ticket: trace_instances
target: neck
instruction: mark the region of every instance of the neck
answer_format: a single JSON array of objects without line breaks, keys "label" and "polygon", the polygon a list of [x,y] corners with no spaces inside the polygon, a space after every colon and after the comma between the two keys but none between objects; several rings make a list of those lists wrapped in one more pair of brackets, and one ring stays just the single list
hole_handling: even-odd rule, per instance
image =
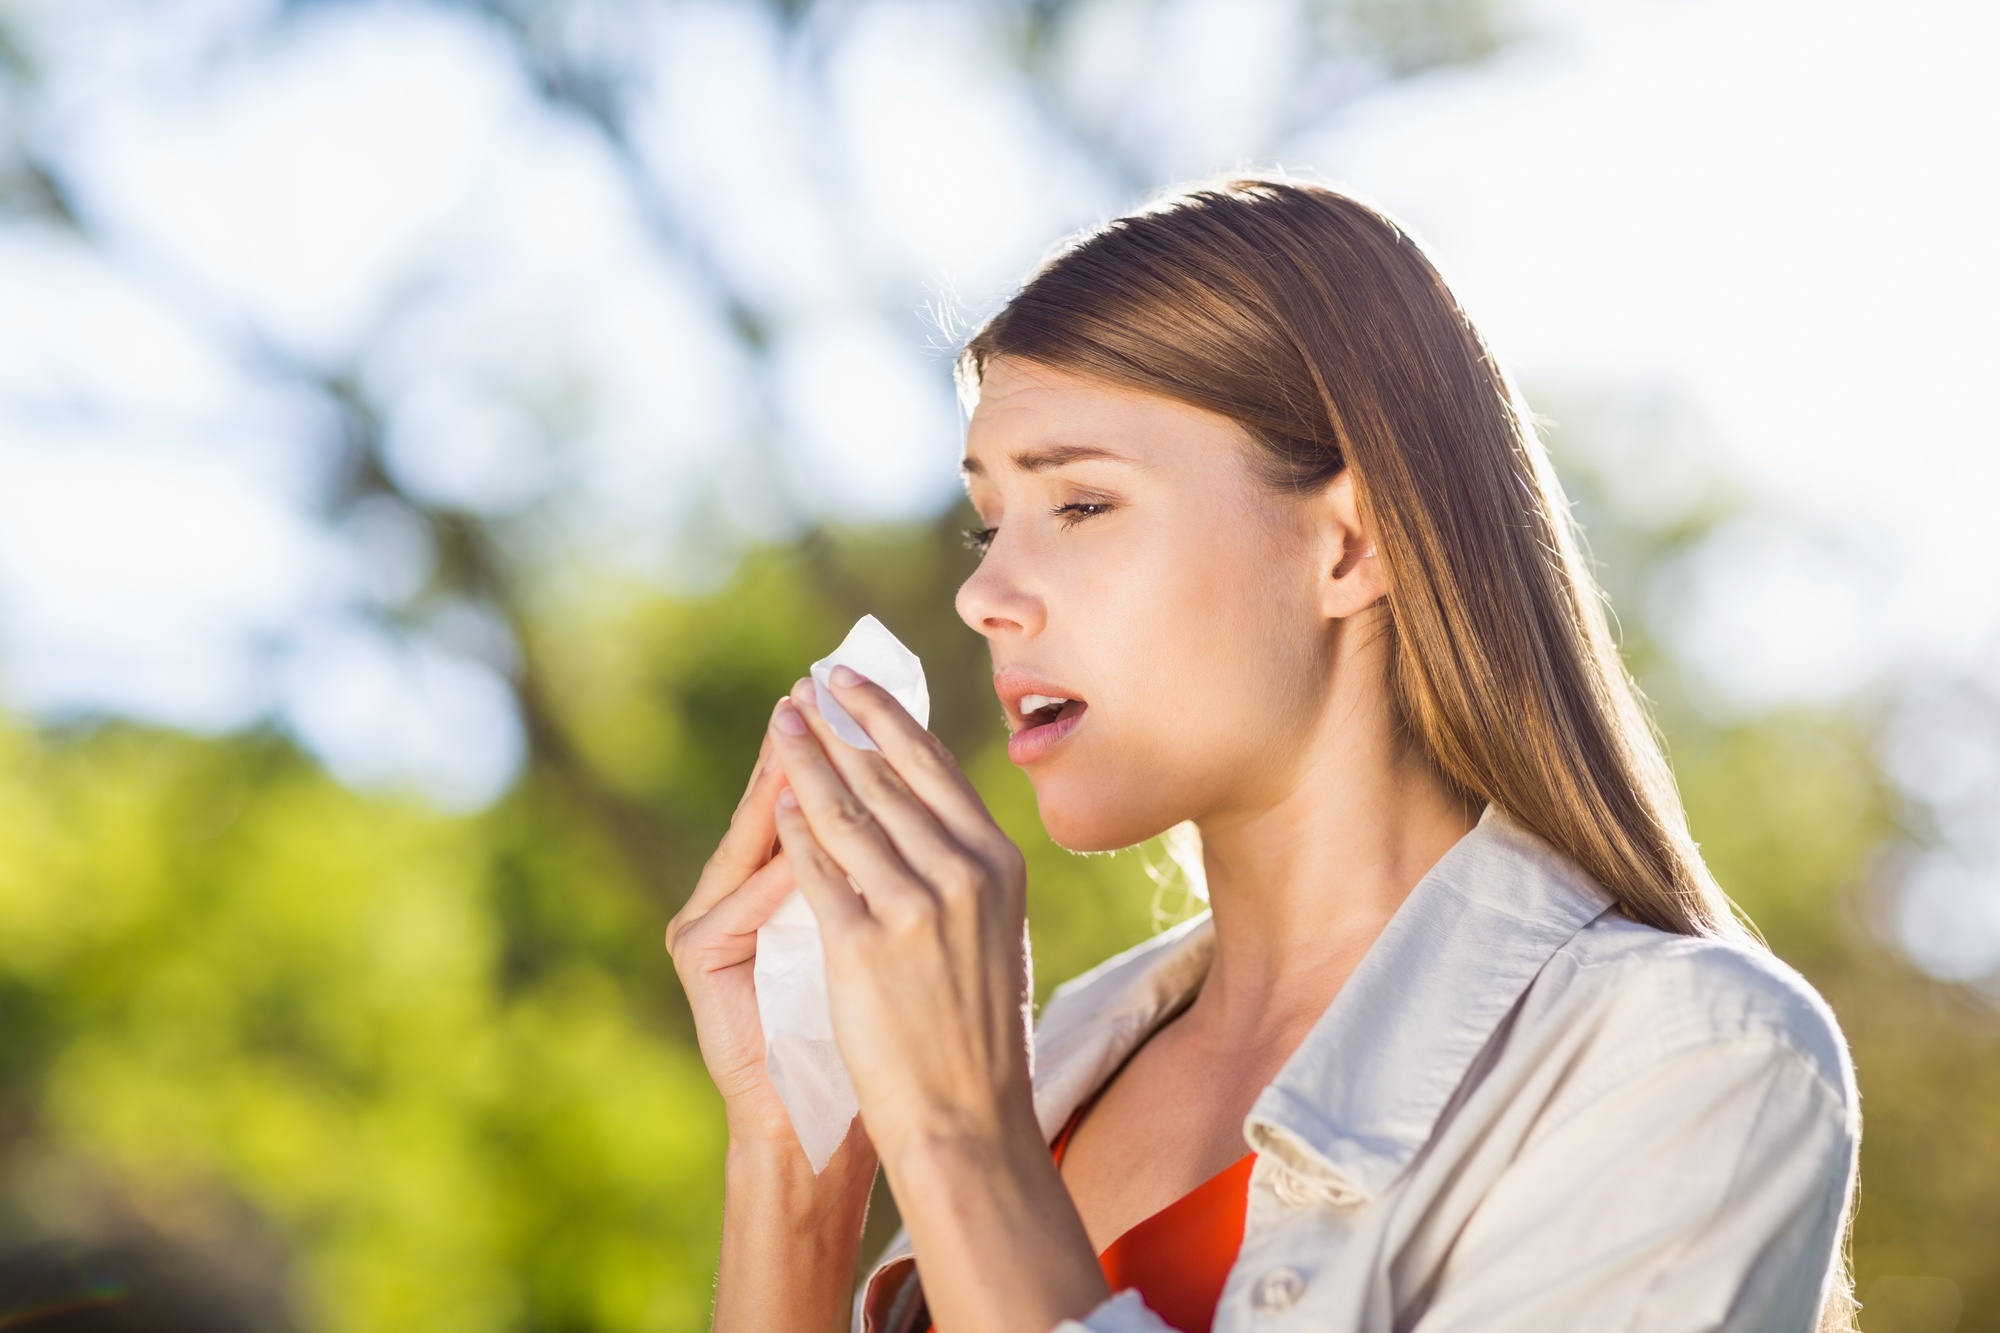
[{"label": "neck", "polygon": [[1296,1029],[1299,1037],[1318,1018],[1421,877],[1477,822],[1479,812],[1449,788],[1404,736],[1389,701],[1385,675],[1367,662],[1378,653],[1366,650],[1328,674],[1334,682],[1370,682],[1373,690],[1335,683],[1280,791],[1257,807],[1220,813],[1199,823],[1216,936],[1216,954],[1196,1005],[1217,1031],[1243,1035]]}]

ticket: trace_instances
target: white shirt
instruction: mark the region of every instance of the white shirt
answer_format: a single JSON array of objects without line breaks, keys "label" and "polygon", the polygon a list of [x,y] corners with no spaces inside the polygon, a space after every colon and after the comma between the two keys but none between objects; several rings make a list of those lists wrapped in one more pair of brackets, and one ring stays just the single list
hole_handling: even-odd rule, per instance
[{"label": "white shirt", "polygon": [[[1858,1144],[1858,1102],[1847,1049],[1829,1009],[1796,973],[1751,943],[1668,934],[1615,915],[1605,891],[1565,857],[1493,808],[1419,883],[1320,1020],[1247,1115],[1244,1138],[1256,1153],[1243,1244],[1217,1309],[1214,1332],[1401,1333],[1738,1330],[1742,1333],[1806,1333],[1814,1327],[1835,1255]],[[1213,926],[1204,914],[1058,988],[1035,1031],[1035,1106],[1050,1138],[1201,981],[1213,952]],[[905,1234],[891,1244],[856,1304],[856,1329],[903,1333],[917,1306]],[[1127,1291],[1056,1333],[1165,1333],[1170,1327]]]}]

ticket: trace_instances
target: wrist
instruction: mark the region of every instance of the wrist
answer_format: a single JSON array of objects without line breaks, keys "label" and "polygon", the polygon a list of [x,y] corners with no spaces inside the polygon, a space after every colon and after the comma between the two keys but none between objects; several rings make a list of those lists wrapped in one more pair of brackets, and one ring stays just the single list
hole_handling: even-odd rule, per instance
[{"label": "wrist", "polygon": [[782,1105],[773,1095],[764,1099],[769,1105],[742,1106],[725,1099],[725,1120],[729,1153],[747,1158],[769,1156],[780,1160],[788,1154],[802,1154],[796,1134]]},{"label": "wrist", "polygon": [[954,1092],[907,1095],[893,1099],[878,1098],[866,1116],[870,1137],[892,1182],[906,1165],[919,1170],[928,1162],[945,1165],[948,1159],[978,1158],[991,1160],[1004,1144],[1009,1152],[1027,1146],[1046,1153],[1047,1145],[1036,1116],[1031,1082],[1025,1057],[1016,1071],[983,1087],[965,1087]]},{"label": "wrist", "polygon": [[714,1327],[723,1333],[776,1328],[832,1332],[846,1328],[848,1300],[876,1165],[874,1149],[857,1123],[822,1173],[815,1175],[795,1137],[782,1142],[768,1134],[732,1135],[725,1159],[726,1194]]},{"label": "wrist", "polygon": [[877,1168],[876,1152],[857,1122],[823,1171],[815,1173],[787,1122],[781,1135],[754,1128],[746,1133],[732,1122],[725,1160],[725,1180],[729,1198],[759,1200],[760,1210],[795,1223],[800,1230],[817,1232],[852,1215],[857,1219],[864,1213]]},{"label": "wrist", "polygon": [[1030,1105],[1009,1114],[1002,1110],[989,1119],[944,1121],[905,1130],[880,1147],[882,1167],[899,1200],[937,1194],[947,1197],[969,1182],[994,1179],[1028,1164],[1047,1164],[1050,1154]]},{"label": "wrist", "polygon": [[938,1327],[1013,1329],[1053,1328],[1067,1319],[1081,1319],[1109,1296],[1105,1274],[1031,1112],[1008,1116],[996,1131],[968,1133],[956,1128],[932,1128],[908,1134],[884,1152],[883,1165],[923,1269],[925,1293]]}]

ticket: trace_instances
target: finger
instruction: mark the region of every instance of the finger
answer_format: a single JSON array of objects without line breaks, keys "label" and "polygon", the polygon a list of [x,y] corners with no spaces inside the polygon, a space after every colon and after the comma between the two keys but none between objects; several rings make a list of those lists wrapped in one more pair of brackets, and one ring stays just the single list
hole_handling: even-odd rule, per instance
[{"label": "finger", "polygon": [[783,784],[782,770],[775,760],[768,728],[761,738],[756,764],[732,815],[730,825],[717,849],[731,865],[746,859],[758,865],[768,860],[775,845],[776,833],[771,807],[777,791]]},{"label": "finger", "polygon": [[795,691],[794,700],[840,778],[882,826],[891,842],[907,864],[935,888],[958,887],[980,875],[980,866],[972,851],[943,824],[928,804],[921,800],[882,754],[833,743],[832,727],[813,705],[809,682]]},{"label": "finger", "polygon": [[704,913],[739,887],[748,876],[771,859],[777,843],[772,805],[785,780],[782,766],[776,761],[768,729],[760,746],[758,761],[726,831],[706,865],[681,914],[687,916]]},{"label": "finger", "polygon": [[781,851],[706,912],[677,914],[665,932],[667,949],[683,972],[689,959],[717,954],[725,956],[722,966],[754,956],[754,935],[765,925],[796,886],[788,857]]},{"label": "finger", "polygon": [[879,746],[879,754],[960,845],[984,849],[997,837],[1005,838],[945,744],[918,723],[889,691],[848,668],[836,667],[829,678],[836,698]]},{"label": "finger", "polygon": [[846,873],[819,843],[792,792],[788,789],[777,802],[776,821],[779,839],[792,870],[793,879],[817,918],[823,934],[830,940],[870,926],[870,909],[850,883]]},{"label": "finger", "polygon": [[840,777],[802,713],[788,700],[776,712],[771,729],[775,754],[786,773],[788,788],[819,846],[867,895],[871,909],[879,913],[910,907],[912,897],[928,900],[931,892],[910,869],[879,822]]},{"label": "finger", "polygon": [[756,788],[771,755],[771,743],[767,733],[760,738],[760,746],[755,764],[743,794],[739,799],[738,808],[742,807],[750,798]]},{"label": "finger", "polygon": [[789,857],[781,851],[747,878],[737,890],[723,899],[702,918],[703,928],[729,934],[748,934],[762,927],[797,885]]}]

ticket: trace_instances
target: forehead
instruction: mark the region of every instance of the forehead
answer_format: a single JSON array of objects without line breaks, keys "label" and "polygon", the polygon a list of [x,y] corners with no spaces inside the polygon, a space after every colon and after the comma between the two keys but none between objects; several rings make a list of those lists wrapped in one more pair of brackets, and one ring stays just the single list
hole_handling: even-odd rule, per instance
[{"label": "forehead", "polygon": [[999,357],[987,365],[967,433],[964,467],[969,476],[991,476],[1003,468],[1036,471],[1103,450],[1140,465],[1155,465],[1185,450],[1234,452],[1227,445],[1247,443],[1247,436],[1229,419],[1164,397],[1018,359]]},{"label": "forehead", "polygon": [[1136,396],[1119,387],[1040,364],[1003,356],[990,360],[981,377],[972,418],[973,425],[1020,426],[1048,413],[1074,414],[1112,407],[1118,400]]}]

